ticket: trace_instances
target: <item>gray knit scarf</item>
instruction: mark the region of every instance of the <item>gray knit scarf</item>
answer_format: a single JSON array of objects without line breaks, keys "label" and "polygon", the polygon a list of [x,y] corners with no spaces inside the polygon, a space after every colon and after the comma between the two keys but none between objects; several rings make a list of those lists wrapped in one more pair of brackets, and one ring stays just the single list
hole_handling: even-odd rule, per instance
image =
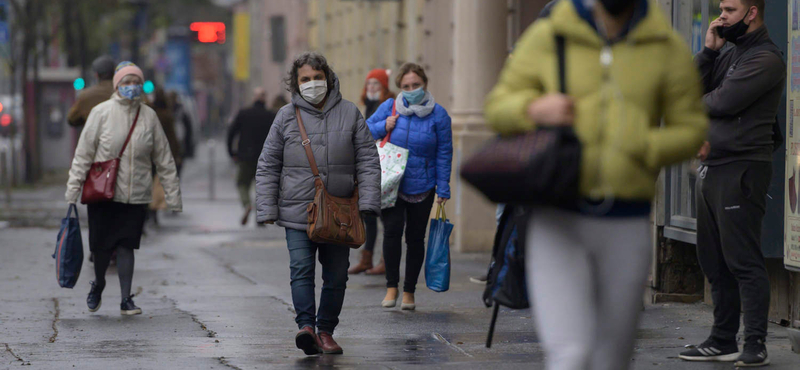
[{"label": "gray knit scarf", "polygon": [[411,105],[407,107],[404,105],[404,101],[402,95],[402,91],[395,100],[396,111],[400,114],[405,116],[409,116],[415,114],[420,118],[425,117],[433,112],[436,104],[434,99],[430,91],[426,91],[423,100],[424,104]]}]

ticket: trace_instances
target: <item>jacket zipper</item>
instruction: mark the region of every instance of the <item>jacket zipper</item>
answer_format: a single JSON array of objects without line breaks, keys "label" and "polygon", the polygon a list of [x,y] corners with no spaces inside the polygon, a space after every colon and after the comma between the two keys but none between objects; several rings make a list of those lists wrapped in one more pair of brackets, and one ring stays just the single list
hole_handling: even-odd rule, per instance
[{"label": "jacket zipper", "polygon": [[[132,190],[134,163],[134,159],[133,161],[135,150],[135,146],[131,145],[131,143],[129,143],[130,147],[131,147],[130,154],[130,175],[129,186],[128,201],[129,205],[131,202],[132,194]],[[133,141],[133,133],[132,131],[131,137],[131,141]],[[132,124],[133,126],[133,121]],[[135,132],[135,127],[134,130]]]}]

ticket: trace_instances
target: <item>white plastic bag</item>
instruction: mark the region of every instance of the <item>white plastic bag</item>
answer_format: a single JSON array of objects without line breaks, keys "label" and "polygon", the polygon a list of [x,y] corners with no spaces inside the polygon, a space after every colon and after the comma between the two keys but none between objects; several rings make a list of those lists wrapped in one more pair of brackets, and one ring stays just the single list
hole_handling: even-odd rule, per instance
[{"label": "white plastic bag", "polygon": [[390,135],[387,135],[382,142],[377,143],[377,147],[380,159],[381,169],[381,209],[385,209],[394,207],[396,203],[398,195],[398,191],[403,177],[408,159],[408,149],[403,148],[388,142]]}]

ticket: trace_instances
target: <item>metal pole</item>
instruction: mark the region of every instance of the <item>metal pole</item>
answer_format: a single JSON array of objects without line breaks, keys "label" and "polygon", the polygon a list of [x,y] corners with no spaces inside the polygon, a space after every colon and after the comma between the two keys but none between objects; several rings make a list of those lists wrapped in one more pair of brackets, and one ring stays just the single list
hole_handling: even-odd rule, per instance
[{"label": "metal pole", "polygon": [[10,209],[11,203],[11,179],[8,172],[7,159],[7,154],[5,149],[0,154],[0,179],[3,182],[4,186],[5,200],[7,208]]},{"label": "metal pole", "polygon": [[216,143],[214,139],[209,139],[208,143],[209,149],[209,167],[208,171],[209,175],[209,200],[214,202],[215,198],[215,149]]}]

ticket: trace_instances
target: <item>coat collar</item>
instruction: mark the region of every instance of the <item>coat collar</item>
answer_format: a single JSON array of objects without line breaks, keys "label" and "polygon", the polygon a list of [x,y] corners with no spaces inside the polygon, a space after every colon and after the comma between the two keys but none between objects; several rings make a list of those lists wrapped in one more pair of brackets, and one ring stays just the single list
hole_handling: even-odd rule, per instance
[{"label": "coat collar", "polygon": [[[591,9],[585,6],[582,0],[573,0],[571,1],[560,1],[555,5],[549,18],[555,33],[565,36],[568,41],[573,41],[591,45],[600,48],[607,42],[598,34],[591,16]],[[672,31],[671,27],[662,14],[654,10],[658,5],[650,0],[642,0],[643,4],[639,4],[628,33],[622,40],[631,43],[641,43],[657,41],[663,41],[669,38]],[[643,14],[636,14],[643,11]]]}]

